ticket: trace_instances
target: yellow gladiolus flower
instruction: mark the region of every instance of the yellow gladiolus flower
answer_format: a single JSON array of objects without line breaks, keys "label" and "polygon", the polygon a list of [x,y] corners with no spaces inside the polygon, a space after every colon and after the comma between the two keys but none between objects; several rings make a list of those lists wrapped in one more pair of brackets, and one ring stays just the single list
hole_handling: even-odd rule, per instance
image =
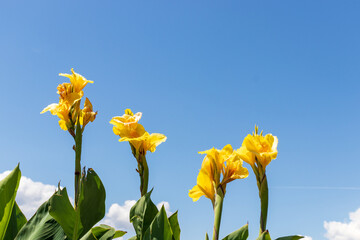
[{"label": "yellow gladiolus flower", "polygon": [[192,201],[196,201],[203,195],[208,198],[214,203],[215,199],[215,194],[220,184],[225,194],[226,188],[226,184],[236,179],[242,179],[248,177],[249,174],[247,169],[242,166],[242,161],[239,156],[237,152],[233,150],[232,146],[228,144],[221,150],[213,148],[207,151],[199,152],[201,154],[206,154],[201,167],[197,180],[197,185],[192,188],[189,192],[189,196],[194,200]]},{"label": "yellow gladiolus flower", "polygon": [[263,136],[262,131],[259,136],[257,125],[255,131],[252,135],[247,135],[244,140],[242,146],[238,151],[239,154],[243,160],[253,166],[256,162],[255,157],[264,169],[273,159],[276,159],[278,151],[277,152],[278,138],[270,134]]},{"label": "yellow gladiolus flower", "polygon": [[145,131],[144,127],[138,123],[142,115],[141,111],[135,114],[134,115],[130,109],[126,109],[124,115],[115,117],[111,119],[110,123],[114,125],[113,129],[113,133],[120,136],[119,142],[126,141],[131,143],[137,150],[141,149],[145,155],[147,151],[154,152],[159,144],[166,141],[166,136],[162,134],[156,133],[149,134],[149,133]]}]

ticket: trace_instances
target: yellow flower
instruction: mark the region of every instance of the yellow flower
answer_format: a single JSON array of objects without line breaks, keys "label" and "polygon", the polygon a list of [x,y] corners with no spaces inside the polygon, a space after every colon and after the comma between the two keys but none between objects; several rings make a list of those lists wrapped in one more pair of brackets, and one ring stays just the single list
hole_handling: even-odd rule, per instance
[{"label": "yellow flower", "polygon": [[92,123],[95,119],[97,114],[97,112],[93,112],[93,107],[89,99],[87,97],[85,100],[84,107],[82,111],[82,115],[80,119],[81,123],[81,125],[85,126],[91,121]]},{"label": "yellow flower", "polygon": [[149,134],[148,132],[145,132],[142,136],[135,138],[124,137],[118,140],[121,142],[123,141],[127,141],[131,143],[137,150],[141,149],[144,153],[145,155],[147,151],[155,152],[157,146],[166,141],[167,137],[166,136],[162,134],[156,133]]},{"label": "yellow flower", "polygon": [[220,184],[225,194],[226,188],[226,184],[236,179],[242,179],[248,177],[248,170],[242,166],[242,161],[239,156],[237,152],[233,150],[232,146],[228,144],[221,150],[213,148],[207,151],[199,152],[201,154],[206,154],[201,167],[197,180],[197,185],[192,188],[189,192],[189,196],[194,200],[192,201],[196,201],[203,195],[208,198],[214,203],[215,199],[215,194]]},{"label": "yellow flower", "polygon": [[110,123],[114,125],[113,130],[114,134],[121,136],[119,140],[121,142],[126,141],[130,142],[136,150],[142,150],[145,155],[147,151],[154,152],[159,144],[166,141],[166,136],[162,134],[156,133],[149,134],[149,133],[145,131],[144,127],[138,123],[142,115],[141,111],[135,114],[134,115],[130,109],[126,109],[124,115],[115,117],[111,119]]},{"label": "yellow flower", "polygon": [[141,136],[146,132],[144,128],[141,124],[138,124],[138,121],[141,119],[142,113],[140,112],[133,114],[130,109],[126,109],[124,115],[120,116],[113,117],[110,122],[110,123],[114,125],[113,130],[114,134],[118,135],[122,138],[126,137],[127,138],[137,138]]},{"label": "yellow flower", "polygon": [[277,152],[278,138],[270,134],[263,136],[262,132],[258,136],[258,129],[256,125],[255,129],[255,133],[247,135],[244,140],[241,148],[237,150],[241,158],[246,162],[253,166],[254,166],[256,161],[255,156],[264,169],[273,159],[276,159],[278,151]]},{"label": "yellow flower", "polygon": [[87,84],[88,83],[92,83],[94,82],[86,79],[86,78],[79,74],[74,71],[72,67],[71,72],[72,70],[72,75],[68,74],[60,73],[59,75],[61,76],[68,77],[70,80],[72,88],[72,92],[75,92],[80,94],[82,98],[83,94],[82,90]]},{"label": "yellow flower", "polygon": [[80,106],[80,101],[83,95],[82,89],[86,86],[87,83],[93,83],[93,81],[89,81],[79,74],[75,73],[73,69],[71,69],[72,75],[59,73],[59,75],[64,76],[70,78],[71,83],[65,83],[59,84],[57,88],[59,96],[59,103],[54,103],[49,105],[42,110],[40,114],[50,111],[52,115],[56,115],[60,118],[59,123],[60,127],[64,130],[68,130],[74,127],[77,122],[78,117],[80,114],[80,124],[84,124],[82,123],[85,122],[85,126],[89,121],[93,121],[95,119],[96,113],[93,112],[91,103],[87,98],[85,101],[85,106],[83,111],[81,111]]}]

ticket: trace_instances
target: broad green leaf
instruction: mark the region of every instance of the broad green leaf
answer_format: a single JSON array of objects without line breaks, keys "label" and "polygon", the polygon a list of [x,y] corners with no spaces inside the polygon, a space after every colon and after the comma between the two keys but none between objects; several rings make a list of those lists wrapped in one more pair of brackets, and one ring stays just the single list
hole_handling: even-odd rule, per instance
[{"label": "broad green leaf", "polygon": [[164,206],[163,205],[161,209],[157,214],[149,227],[146,231],[144,235],[144,240],[152,240],[156,239],[161,240],[172,240],[173,236],[170,224],[168,219],[166,213]]},{"label": "broad green leaf", "polygon": [[27,220],[23,213],[21,211],[16,202],[15,202],[13,207],[11,216],[6,232],[5,236],[3,240],[13,240],[16,236],[19,231],[22,227],[22,226],[26,224]]},{"label": "broad green leaf", "polygon": [[248,224],[245,225],[239,229],[225,237],[225,238],[222,239],[225,240],[246,240],[248,237]]},{"label": "broad green leaf", "polygon": [[81,239],[82,240],[109,240],[117,238],[122,236],[127,232],[121,231],[117,231],[113,228],[109,226],[102,224],[99,226],[97,226],[88,231]]},{"label": "broad green leaf", "polygon": [[[35,214],[21,229],[17,235],[15,240],[62,240],[68,239],[64,232],[59,223],[57,223],[55,219],[49,214],[50,203],[51,197],[49,200],[41,205]],[[56,194],[55,193],[52,197]]]},{"label": "broad green leaf", "polygon": [[105,193],[105,189],[100,179],[93,169],[89,168],[86,175],[82,177],[81,182],[81,191],[78,204],[79,208],[80,217],[83,228],[83,232],[80,237],[90,230],[91,228],[105,216],[105,199],[106,195]]},{"label": "broad green leaf", "polygon": [[[73,235],[77,240],[83,228],[80,221],[76,221],[76,213],[69,200],[66,188],[61,189],[63,190],[58,190],[58,192],[51,197],[50,201],[50,207],[49,212],[52,217],[59,223],[66,234],[69,238],[74,239]],[[76,232],[76,223],[78,230]]]},{"label": "broad green leaf", "polygon": [[302,236],[294,235],[291,236],[287,236],[278,238],[275,240],[298,240],[305,237]]},{"label": "broad green leaf", "polygon": [[99,221],[105,216],[105,189],[100,179],[93,169],[88,169],[87,174],[82,176],[81,181],[80,195],[77,210],[74,209],[70,202],[65,188],[57,195],[55,195],[50,204],[51,204],[50,213],[54,218],[63,228],[67,236],[73,239],[79,239],[84,235]]},{"label": "broad green leaf", "polygon": [[147,193],[138,200],[135,205],[131,208],[130,213],[130,221],[133,225],[136,233],[137,239],[142,240],[144,234],[159,211],[158,210],[155,204],[151,201],[150,197],[152,190],[151,191]]},{"label": "broad green leaf", "polygon": [[267,230],[263,232],[256,240],[271,240],[269,232]]},{"label": "broad green leaf", "polygon": [[178,221],[178,211],[177,211],[169,217],[169,220],[170,224],[173,234],[174,240],[180,240],[180,230],[181,232],[180,227]]},{"label": "broad green leaf", "polygon": [[11,217],[12,211],[14,205],[16,194],[19,184],[21,176],[21,172],[18,164],[17,167],[7,176],[2,180],[0,182],[0,197],[1,195],[0,202],[0,239],[4,239],[7,227],[9,223]]}]

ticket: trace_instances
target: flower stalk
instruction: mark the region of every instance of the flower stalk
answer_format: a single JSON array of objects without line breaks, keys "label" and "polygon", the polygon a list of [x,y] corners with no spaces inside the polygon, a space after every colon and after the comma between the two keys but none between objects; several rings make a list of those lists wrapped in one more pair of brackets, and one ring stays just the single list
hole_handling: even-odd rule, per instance
[{"label": "flower stalk", "polygon": [[221,184],[219,186],[216,192],[214,208],[214,225],[213,236],[213,240],[218,240],[219,238],[220,227],[222,211],[224,195],[226,195],[225,194]]},{"label": "flower stalk", "polygon": [[75,179],[74,183],[75,195],[75,204],[74,202],[75,209],[76,211],[78,204],[80,191],[80,187],[81,167],[81,160],[82,140],[82,131],[80,123],[79,122],[76,126],[75,139]]},{"label": "flower stalk", "polygon": [[140,190],[141,196],[143,196],[147,193],[148,189],[149,174],[149,170],[145,154],[143,151],[137,151],[137,149],[130,143],[131,148],[134,156],[137,161],[138,165],[138,168],[135,170],[138,172],[140,179]]},{"label": "flower stalk", "polygon": [[268,187],[266,174],[264,174],[261,179],[258,180],[258,185],[260,201],[261,205],[260,224],[260,234],[261,234],[266,231],[267,218],[268,208]]}]

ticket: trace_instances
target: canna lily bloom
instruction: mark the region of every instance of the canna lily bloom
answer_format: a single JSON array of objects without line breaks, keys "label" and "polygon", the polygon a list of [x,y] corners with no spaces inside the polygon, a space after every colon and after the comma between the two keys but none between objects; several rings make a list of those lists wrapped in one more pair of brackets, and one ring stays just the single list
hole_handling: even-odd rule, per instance
[{"label": "canna lily bloom", "polygon": [[80,105],[80,101],[83,95],[82,89],[86,86],[87,83],[93,83],[93,81],[86,80],[84,77],[79,74],[75,73],[73,69],[71,69],[73,75],[59,73],[60,76],[65,76],[70,78],[71,83],[65,83],[59,84],[57,88],[59,96],[59,103],[54,103],[49,105],[42,110],[40,114],[50,111],[52,115],[56,115],[60,118],[59,123],[60,127],[64,130],[68,130],[73,129],[80,114],[80,124],[84,126],[82,122],[85,122],[85,126],[89,121],[93,122],[97,113],[93,113],[91,102],[86,98],[85,103],[85,107],[81,112]]},{"label": "canna lily bloom", "polygon": [[233,150],[232,146],[228,144],[221,150],[213,148],[209,150],[202,152],[198,152],[201,154],[206,154],[201,167],[199,174],[197,178],[197,184],[189,191],[189,195],[193,200],[194,202],[198,200],[203,195],[211,200],[214,205],[215,199],[215,195],[218,188],[221,187],[225,194],[226,188],[226,184],[236,179],[242,179],[248,177],[249,174],[247,169],[242,166],[242,161],[239,156],[237,152]]},{"label": "canna lily bloom", "polygon": [[140,149],[146,154],[147,151],[155,152],[157,146],[166,141],[167,137],[166,136],[162,134],[156,133],[149,134],[148,132],[145,132],[142,136],[135,138],[124,137],[118,140],[121,142],[123,141],[127,141],[129,142],[133,145],[135,149],[139,150]]},{"label": "canna lily bloom", "polygon": [[72,75],[63,73],[58,74],[61,76],[68,77],[70,80],[72,88],[72,92],[75,92],[80,94],[82,98],[83,95],[83,91],[82,90],[88,83],[92,83],[94,82],[86,79],[86,78],[79,74],[74,71],[72,67],[71,69]]},{"label": "canna lily bloom", "polygon": [[146,132],[144,128],[141,124],[138,124],[138,122],[141,118],[142,114],[143,113],[139,112],[135,114],[134,115],[130,109],[126,109],[124,114],[121,116],[117,116],[112,118],[110,122],[110,123],[114,125],[113,130],[114,134],[118,135],[122,138],[124,137],[131,138],[137,138],[141,136]]},{"label": "canna lily bloom", "polygon": [[243,160],[248,163],[252,166],[255,166],[256,160],[257,159],[264,169],[273,159],[276,159],[278,151],[277,152],[278,139],[277,137],[272,135],[273,134],[268,134],[264,136],[262,132],[258,136],[258,128],[259,127],[255,126],[255,131],[252,135],[248,134],[243,141],[241,148],[237,150],[238,153]]},{"label": "canna lily bloom", "polygon": [[136,150],[140,149],[146,154],[147,150],[148,151],[154,152],[159,144],[166,141],[166,136],[162,134],[156,133],[149,134],[149,133],[145,131],[144,127],[138,123],[141,118],[142,114],[141,112],[134,114],[130,109],[126,109],[124,115],[115,117],[111,119],[110,123],[114,125],[113,129],[113,133],[120,136],[119,142],[127,141],[133,145]]}]

